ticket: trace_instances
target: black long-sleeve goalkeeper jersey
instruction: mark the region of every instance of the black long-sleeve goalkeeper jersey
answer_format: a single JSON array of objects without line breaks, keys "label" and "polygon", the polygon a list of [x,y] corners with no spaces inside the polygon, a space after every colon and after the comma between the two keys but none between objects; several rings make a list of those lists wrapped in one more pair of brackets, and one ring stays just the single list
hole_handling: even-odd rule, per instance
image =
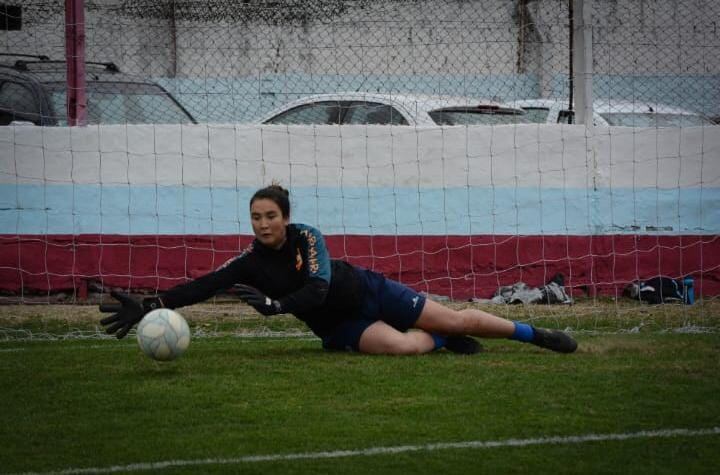
[{"label": "black long-sleeve goalkeeper jersey", "polygon": [[283,312],[290,313],[307,323],[314,333],[321,337],[325,336],[341,321],[357,314],[364,292],[363,287],[354,267],[346,261],[331,259],[321,233],[311,226],[300,224],[289,224],[287,228],[287,240],[278,251],[263,245],[256,239],[243,253],[227,262],[217,270],[188,283],[174,287],[161,295],[163,305],[169,308],[177,308],[204,301],[219,292],[230,288],[235,284],[251,285],[281,303]]}]

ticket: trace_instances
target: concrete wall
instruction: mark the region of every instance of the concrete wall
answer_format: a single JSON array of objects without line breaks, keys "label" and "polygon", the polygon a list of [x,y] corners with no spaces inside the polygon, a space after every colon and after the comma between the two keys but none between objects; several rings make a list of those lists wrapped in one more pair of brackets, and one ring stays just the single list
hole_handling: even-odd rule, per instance
[{"label": "concrete wall", "polygon": [[253,239],[247,206],[254,190],[277,179],[291,190],[292,220],[317,226],[327,237],[332,256],[383,272],[420,290],[461,298],[491,295],[498,284],[522,280],[537,286],[559,271],[568,277],[567,287],[617,295],[629,281],[661,274],[675,276],[694,275],[699,293],[720,295],[720,127],[659,129],[598,128],[592,138],[582,126],[491,126],[430,128],[345,126],[301,127],[223,125],[167,126],[157,125],[72,128],[0,127],[0,290],[12,292],[44,292],[78,288],[80,281],[137,289],[164,289],[208,272],[240,252]]},{"label": "concrete wall", "polygon": [[251,233],[245,205],[256,187],[278,180],[290,187],[299,202],[294,219],[320,226],[327,234],[449,234],[596,235],[621,233],[720,234],[720,127],[699,127],[656,129],[626,128],[598,128],[594,137],[588,137],[583,126],[528,125],[427,128],[371,126],[315,127],[251,126],[109,126],[78,128],[0,127],[2,158],[0,222],[4,233],[13,234],[185,234]]}]

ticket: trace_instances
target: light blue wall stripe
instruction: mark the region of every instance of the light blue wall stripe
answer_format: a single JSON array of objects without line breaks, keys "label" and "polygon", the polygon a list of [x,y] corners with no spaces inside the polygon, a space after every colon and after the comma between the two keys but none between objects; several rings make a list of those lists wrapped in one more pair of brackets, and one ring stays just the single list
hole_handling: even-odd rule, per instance
[{"label": "light blue wall stripe", "polygon": [[[646,189],[602,189],[598,190],[542,188],[399,188],[292,188],[293,220],[318,226],[327,234],[398,234],[402,235],[491,234],[551,235],[556,234],[582,235],[619,233],[718,234],[720,230],[720,188]],[[255,189],[203,188],[171,186],[19,185],[0,185],[0,234],[77,234],[92,233],[125,234],[250,234],[248,203]]]}]

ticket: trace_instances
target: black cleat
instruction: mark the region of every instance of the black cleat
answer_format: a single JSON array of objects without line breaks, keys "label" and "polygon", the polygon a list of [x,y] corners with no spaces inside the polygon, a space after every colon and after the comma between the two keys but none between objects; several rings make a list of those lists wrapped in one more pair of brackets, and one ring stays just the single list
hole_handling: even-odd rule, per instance
[{"label": "black cleat", "polygon": [[454,353],[461,354],[475,354],[483,351],[482,345],[474,338],[467,336],[448,336],[446,339],[445,348]]},{"label": "black cleat", "polygon": [[552,330],[541,328],[532,327],[534,331],[534,336],[531,343],[537,346],[561,353],[573,353],[577,348],[577,343],[570,335],[558,330]]}]

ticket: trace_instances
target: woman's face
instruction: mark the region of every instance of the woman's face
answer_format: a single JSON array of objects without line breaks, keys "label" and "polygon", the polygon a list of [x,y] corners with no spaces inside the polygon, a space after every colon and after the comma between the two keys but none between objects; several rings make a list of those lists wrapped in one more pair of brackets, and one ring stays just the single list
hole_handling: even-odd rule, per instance
[{"label": "woman's face", "polygon": [[251,221],[255,237],[265,246],[275,249],[279,249],[285,243],[286,237],[286,227],[289,222],[289,218],[283,216],[282,212],[278,205],[270,199],[260,198],[252,202],[250,209]]}]

